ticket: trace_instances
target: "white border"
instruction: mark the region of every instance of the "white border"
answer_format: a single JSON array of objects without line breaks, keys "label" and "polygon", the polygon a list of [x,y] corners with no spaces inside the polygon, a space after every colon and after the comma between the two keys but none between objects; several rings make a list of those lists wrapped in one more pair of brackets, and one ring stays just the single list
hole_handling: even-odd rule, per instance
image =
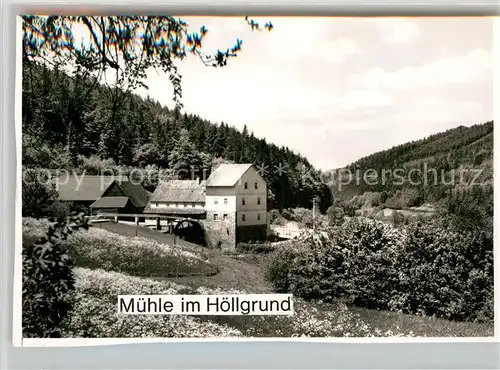
[{"label": "white border", "polygon": [[27,338],[23,339],[23,347],[70,347],[123,344],[146,343],[176,343],[195,342],[199,343],[210,342],[295,342],[318,343],[448,343],[452,342],[457,343],[467,343],[471,341],[481,343],[496,343],[500,340],[494,337],[462,338],[439,337],[419,338],[394,337],[378,338],[365,337],[355,338],[334,337],[330,338],[60,338],[62,339]]},{"label": "white border", "polygon": [[[216,342],[295,342],[318,343],[472,343],[500,343],[500,337],[500,309],[499,286],[495,283],[500,282],[500,269],[497,256],[497,247],[498,231],[500,227],[500,216],[495,218],[494,223],[494,308],[495,316],[493,337],[402,337],[318,338],[63,338],[59,339],[43,338],[22,338],[22,210],[21,206],[22,196],[22,163],[22,54],[22,27],[21,18],[17,15],[16,24],[16,43],[15,118],[16,148],[16,175],[15,242],[14,278],[13,297],[13,345],[17,347],[69,347],[92,346],[143,343],[177,343],[186,342],[193,343]],[[494,122],[500,117],[500,17],[491,17],[493,21],[493,76]],[[495,180],[494,187],[495,216],[498,214],[496,207],[500,200],[500,186]],[[494,131],[494,154],[500,149],[500,132]],[[494,174],[500,172],[500,162],[494,158]]]},{"label": "white border", "polygon": [[[495,157],[495,153],[498,153],[500,148],[500,133],[494,126],[494,142],[493,165],[494,191],[494,268],[494,335],[498,340],[500,336],[500,285],[500,261],[498,255],[498,245],[500,225],[500,215],[498,211],[500,203],[500,185],[499,181],[495,181],[495,174],[500,173],[500,161]],[[493,110],[494,122],[499,122],[500,118],[500,16],[495,16],[493,20],[493,36],[492,40],[493,54]]]},{"label": "white border", "polygon": [[15,77],[15,100],[14,104],[15,116],[16,152],[16,178],[15,225],[14,271],[13,302],[13,346],[22,346],[23,341],[22,334],[22,204],[21,206],[22,198],[22,23],[20,17],[16,17],[16,54]]}]

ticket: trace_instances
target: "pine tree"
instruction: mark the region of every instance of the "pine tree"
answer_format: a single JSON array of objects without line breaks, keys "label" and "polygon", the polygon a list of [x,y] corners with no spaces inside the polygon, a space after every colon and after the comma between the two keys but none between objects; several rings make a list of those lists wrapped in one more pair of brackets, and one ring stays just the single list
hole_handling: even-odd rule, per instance
[{"label": "pine tree", "polygon": [[203,159],[204,159],[193,143],[189,140],[189,132],[185,129],[181,131],[180,137],[176,144],[174,149],[170,153],[168,158],[169,160],[170,168],[175,171],[180,179],[187,179],[192,178],[194,174],[198,175],[203,166]]}]

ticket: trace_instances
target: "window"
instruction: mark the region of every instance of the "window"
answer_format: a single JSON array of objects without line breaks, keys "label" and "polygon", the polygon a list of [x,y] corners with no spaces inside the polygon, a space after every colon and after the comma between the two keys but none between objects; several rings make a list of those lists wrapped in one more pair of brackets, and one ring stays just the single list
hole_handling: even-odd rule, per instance
[{"label": "window", "polygon": [[155,202],[154,205],[155,207],[159,207],[159,202]]},{"label": "window", "polygon": [[216,204],[218,204],[218,199],[216,198],[214,198],[214,204],[218,205]]},{"label": "window", "polygon": [[259,212],[257,215],[257,220],[259,220],[260,222],[261,216]]},{"label": "window", "polygon": [[195,204],[193,202],[191,205],[192,208],[195,208]]},{"label": "window", "polygon": [[218,220],[218,214],[214,214],[213,217],[214,221]]},{"label": "window", "polygon": [[257,204],[260,205],[261,203],[261,199],[259,196],[257,199]]},{"label": "window", "polygon": [[184,203],[184,208],[187,208],[188,204],[187,206],[187,203]]},{"label": "window", "polygon": [[255,189],[258,189],[258,184],[256,181],[254,184]]},{"label": "window", "polygon": [[244,223],[246,219],[246,215],[244,214],[242,214],[242,220]]},{"label": "window", "polygon": [[244,206],[246,203],[245,198],[242,198],[242,205]]},{"label": "window", "polygon": [[223,217],[224,220],[227,220],[228,215],[226,214],[224,214]]},{"label": "window", "polygon": [[248,183],[246,182],[245,181],[244,186],[245,190],[248,189]]},{"label": "window", "polygon": [[226,198],[224,198],[224,204],[227,205],[228,203],[228,199]]}]

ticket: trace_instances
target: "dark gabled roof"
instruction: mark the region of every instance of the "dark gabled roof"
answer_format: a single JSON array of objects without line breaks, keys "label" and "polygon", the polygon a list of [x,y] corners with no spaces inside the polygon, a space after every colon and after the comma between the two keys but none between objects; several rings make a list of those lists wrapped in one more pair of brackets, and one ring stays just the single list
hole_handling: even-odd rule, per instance
[{"label": "dark gabled roof", "polygon": [[128,178],[121,176],[105,176],[83,175],[69,174],[66,175],[62,175],[54,179],[53,181],[59,194],[60,201],[96,201],[104,192],[113,181],[116,180],[120,182]]},{"label": "dark gabled roof", "polygon": [[205,209],[201,208],[194,208],[190,207],[182,208],[174,208],[168,207],[170,208],[158,207],[152,208],[149,203],[143,211],[143,213],[156,214],[182,215],[201,215],[206,213]]},{"label": "dark gabled roof", "polygon": [[[146,190],[141,184],[137,184],[130,181],[116,181],[116,184],[122,189],[124,193],[130,200],[133,205],[137,208],[144,208],[147,204],[152,194]],[[105,195],[104,197],[101,198],[107,198]],[[122,198],[121,196],[117,198]]]},{"label": "dark gabled roof", "polygon": [[235,185],[250,167],[252,167],[252,164],[221,164],[209,177],[207,180],[206,186],[210,187],[215,186],[227,187],[231,187]]},{"label": "dark gabled roof", "polygon": [[124,208],[129,201],[129,197],[119,197],[109,196],[111,197],[104,196],[106,197],[102,197],[95,202],[89,207],[93,208],[97,208],[101,209],[110,208],[116,209],[114,208]]},{"label": "dark gabled roof", "polygon": [[195,180],[172,180],[164,182],[160,182],[154,192],[150,199],[151,202],[177,202],[181,203],[186,202],[194,202],[201,203],[205,202],[205,182],[199,182]]}]

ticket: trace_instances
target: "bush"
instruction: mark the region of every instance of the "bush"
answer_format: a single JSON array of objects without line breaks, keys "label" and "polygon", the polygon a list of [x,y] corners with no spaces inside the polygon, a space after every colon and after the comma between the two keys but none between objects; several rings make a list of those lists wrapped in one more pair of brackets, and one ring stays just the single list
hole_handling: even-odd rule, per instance
[{"label": "bush", "polygon": [[280,239],[279,234],[272,230],[269,230],[268,233],[266,240],[267,242],[274,243],[279,241]]},{"label": "bush", "polygon": [[386,207],[396,209],[405,209],[410,207],[417,206],[421,203],[421,197],[419,191],[416,189],[407,188],[395,191],[393,195],[387,198],[385,202]]},{"label": "bush", "polygon": [[328,208],[327,213],[328,222],[330,226],[337,226],[343,224],[343,223],[345,219],[345,213],[343,208],[339,206],[332,206]]},{"label": "bush", "polygon": [[63,244],[64,239],[77,228],[87,227],[86,220],[81,216],[70,219],[69,223],[63,222],[54,223],[48,226],[44,236],[38,237],[29,243],[23,243],[22,255],[23,259],[22,302],[22,315],[23,337],[47,337],[52,338],[61,336],[63,323],[72,308],[71,292],[74,288],[74,278],[72,270],[72,262]]},{"label": "bush", "polygon": [[493,244],[485,233],[478,231],[471,233],[458,233],[443,229],[432,223],[419,223],[399,229],[379,221],[359,218],[350,220],[340,227],[330,229],[328,237],[317,237],[294,242],[293,248],[278,248],[271,255],[266,271],[266,277],[278,292],[288,292],[308,300],[321,300],[329,302],[339,299],[350,304],[366,308],[392,310],[462,321],[491,321],[493,316]]},{"label": "bush", "polygon": [[236,247],[236,251],[240,253],[246,253],[263,254],[272,252],[274,250],[274,246],[270,243],[238,243]]},{"label": "bush", "polygon": [[269,221],[272,225],[273,224],[278,221],[281,217],[279,210],[275,209],[273,209],[268,212]]},{"label": "bush", "polygon": [[403,236],[398,230],[383,222],[367,219],[350,219],[343,227],[337,229],[332,235],[331,243],[346,252],[347,268],[342,278],[348,281],[344,297],[349,303],[359,306],[368,308],[387,309],[389,300],[397,288],[398,276],[394,265],[395,259],[400,247]]},{"label": "bush", "polygon": [[290,288],[293,294],[308,300],[318,300],[328,302],[332,302],[338,299],[344,300],[349,290],[349,283],[346,278],[348,269],[348,254],[337,245],[331,244],[326,248],[321,248],[318,242],[311,237],[305,242],[300,254],[299,252],[293,260],[292,271],[288,277],[290,284]]},{"label": "bush", "polygon": [[54,223],[49,221],[48,219],[37,219],[29,217],[22,217],[22,224],[23,244],[32,244],[37,241],[37,240],[46,236],[50,228]]},{"label": "bush", "polygon": [[63,219],[69,216],[69,211],[59,200],[58,194],[54,185],[50,183],[50,179],[46,178],[43,178],[42,174],[32,170],[28,170],[23,173],[22,190],[22,216],[25,217],[44,218],[48,217],[53,218]]},{"label": "bush", "polygon": [[[312,210],[304,208],[296,208],[292,210],[293,212],[293,220],[302,224],[306,227],[308,228],[312,228],[313,226],[313,214]],[[318,214],[320,212],[317,212],[317,216]]]},{"label": "bush", "polygon": [[285,220],[290,221],[294,221],[294,217],[293,212],[289,209],[284,209],[281,214],[281,215]]},{"label": "bush", "polygon": [[266,279],[272,283],[277,293],[291,293],[291,283],[289,278],[291,278],[294,267],[294,260],[303,249],[303,247],[296,241],[292,244],[283,245],[275,249],[275,250],[270,257],[266,265],[265,274]]},{"label": "bush", "polygon": [[91,228],[87,233],[77,233],[67,240],[69,251],[74,260],[76,265],[81,267],[98,268],[140,276],[206,276],[213,275],[218,272],[218,268],[199,255],[183,249],[179,246],[174,247],[160,243],[151,239],[137,237],[129,238],[97,228]]},{"label": "bush", "polygon": [[448,231],[431,224],[416,223],[408,228],[407,235],[397,257],[396,265],[400,274],[399,293],[390,301],[393,309],[409,313],[418,313],[462,321],[472,321],[476,319],[488,319],[488,307],[493,289],[493,246],[483,234],[479,232],[467,234]]},{"label": "bush", "polygon": [[445,225],[457,231],[469,231],[482,230],[489,238],[493,239],[493,213],[494,209],[493,194],[493,186],[483,187],[476,185],[466,189],[458,190],[451,194],[444,202],[444,212],[441,212],[440,217]]},{"label": "bush", "polygon": [[394,214],[394,218],[393,222],[395,226],[399,226],[409,223],[406,221],[408,221],[407,219],[402,212],[396,211]]}]

